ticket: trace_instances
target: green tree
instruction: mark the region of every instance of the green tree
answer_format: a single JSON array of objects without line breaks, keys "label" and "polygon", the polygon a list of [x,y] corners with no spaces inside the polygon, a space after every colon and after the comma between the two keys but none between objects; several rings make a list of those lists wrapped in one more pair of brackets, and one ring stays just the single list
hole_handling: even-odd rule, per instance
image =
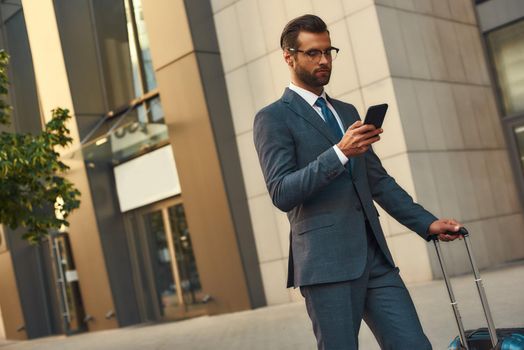
[{"label": "green tree", "polygon": [[[52,230],[57,230],[63,225],[68,226],[67,216],[80,205],[80,193],[71,182],[61,176],[70,168],[59,160],[59,155],[55,148],[69,146],[72,141],[66,123],[71,117],[67,109],[57,108],[52,111],[52,117],[40,134],[0,132],[0,224],[4,224],[12,229],[24,228],[23,238],[34,244],[38,242]],[[11,107],[5,101],[8,91],[7,69],[9,58],[5,51],[0,50],[0,125],[8,125]]]}]

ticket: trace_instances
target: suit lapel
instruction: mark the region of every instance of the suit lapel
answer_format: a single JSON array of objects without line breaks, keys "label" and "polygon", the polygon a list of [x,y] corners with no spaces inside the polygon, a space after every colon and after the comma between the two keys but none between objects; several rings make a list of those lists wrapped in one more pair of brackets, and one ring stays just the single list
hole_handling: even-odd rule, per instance
[{"label": "suit lapel", "polygon": [[287,87],[282,98],[283,102],[287,103],[289,108],[299,116],[307,121],[334,145],[338,142],[325,123],[314,109],[302,98],[297,94],[288,88]]},{"label": "suit lapel", "polygon": [[[324,121],[320,117],[316,111],[302,98],[297,94],[288,88],[287,87],[281,100],[287,104],[290,109],[299,116],[306,120],[326,138],[327,138],[333,146],[338,142],[329,129]],[[360,119],[353,111],[349,109],[342,103],[327,96],[327,98],[334,108],[341,119],[345,131],[356,121]],[[354,157],[351,161],[351,173],[354,179],[355,177],[356,170],[360,165],[361,161],[360,157]]]},{"label": "suit lapel", "polygon": [[342,123],[344,127],[344,132],[355,122],[360,119],[358,118],[360,117],[354,115],[353,111],[349,110],[344,104],[337,100],[332,99],[331,97],[327,96],[328,100],[337,112],[337,113],[341,119]]}]

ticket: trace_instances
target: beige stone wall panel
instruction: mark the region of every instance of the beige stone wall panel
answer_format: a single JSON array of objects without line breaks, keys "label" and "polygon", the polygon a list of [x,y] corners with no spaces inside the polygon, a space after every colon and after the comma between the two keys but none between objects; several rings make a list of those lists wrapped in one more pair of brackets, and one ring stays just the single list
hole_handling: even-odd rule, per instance
[{"label": "beige stone wall panel", "polygon": [[25,322],[19,296],[11,255],[9,251],[0,252],[0,274],[2,282],[2,285],[0,289],[0,317],[4,318],[0,322],[0,326],[4,326],[0,333],[0,339],[1,339],[2,332],[6,339],[19,340],[23,340],[27,339],[27,335],[24,330],[18,331],[19,328],[23,326]]},{"label": "beige stone wall panel", "polygon": [[[503,135],[476,22],[473,4],[468,0],[331,0],[321,4],[317,1],[274,0],[258,4],[267,54],[245,62],[229,55],[229,51],[246,52],[245,40],[234,37],[240,17],[255,9],[239,0],[221,8],[214,7],[217,30],[225,67],[230,101],[233,106],[235,124],[246,188],[254,222],[272,222],[263,230],[268,233],[274,225],[275,217],[266,210],[255,210],[265,191],[259,167],[251,143],[252,116],[247,114],[252,108],[256,111],[280,96],[283,89],[289,82],[289,75],[277,44],[284,22],[298,15],[311,12],[323,17],[329,23],[333,44],[343,49],[334,64],[332,80],[326,91],[332,96],[354,105],[363,117],[368,106],[386,102],[390,104],[381,141],[374,147],[387,169],[417,199],[436,214],[459,219],[480,232],[477,239],[481,255],[484,238],[491,229],[514,240],[497,246],[498,254],[481,263],[487,267],[509,259],[502,253],[513,244],[522,246],[523,239],[515,233],[502,232],[509,219],[502,219],[508,215],[518,217],[520,209],[507,157]],[[409,282],[430,279],[439,274],[431,246],[426,246],[413,235],[404,235],[408,230],[379,209],[383,226],[391,245],[404,276]],[[280,240],[281,258],[285,261],[286,253],[284,216],[277,213]],[[420,256],[412,258],[402,253],[402,246],[409,241],[419,249]],[[456,256],[450,266],[458,265],[452,272],[458,274],[466,270],[453,247],[449,256]],[[262,276],[266,285],[277,286],[275,278],[266,273]],[[249,93],[244,92],[247,108],[236,101],[249,86]],[[269,294],[268,303],[281,303],[280,296]],[[276,254],[277,248],[271,248],[264,242],[264,249]],[[270,20],[275,9],[275,21]],[[222,39],[219,33],[228,33]]]}]

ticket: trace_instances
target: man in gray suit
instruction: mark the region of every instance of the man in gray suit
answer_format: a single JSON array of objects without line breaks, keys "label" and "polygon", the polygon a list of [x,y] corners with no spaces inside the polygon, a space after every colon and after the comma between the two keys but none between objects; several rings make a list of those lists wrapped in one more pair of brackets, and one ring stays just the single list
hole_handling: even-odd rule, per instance
[{"label": "man in gray suit", "polygon": [[372,144],[379,141],[382,130],[362,123],[356,110],[352,105],[333,99],[326,95],[323,87],[329,82],[333,60],[339,50],[331,45],[329,31],[321,19],[312,15],[304,15],[289,22],[284,29],[281,38],[283,56],[290,69],[291,82],[281,99],[262,109],[256,116],[254,124],[254,141],[269,193],[275,206],[287,213],[291,228],[288,279],[288,287],[300,287],[313,327],[319,349],[357,349],[359,328],[362,318],[366,321],[383,349],[423,350],[432,348],[423,331],[411,299],[389,252],[373,200],[398,221],[427,240],[435,233],[443,241],[453,240],[458,236],[445,233],[458,230],[460,224],[454,220],[439,220],[412,199],[387,173],[371,148]]}]

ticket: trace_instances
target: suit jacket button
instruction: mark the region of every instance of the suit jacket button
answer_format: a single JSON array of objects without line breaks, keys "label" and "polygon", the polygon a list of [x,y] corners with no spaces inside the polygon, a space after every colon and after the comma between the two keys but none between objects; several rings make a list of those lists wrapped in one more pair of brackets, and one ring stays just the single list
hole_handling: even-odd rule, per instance
[{"label": "suit jacket button", "polygon": [[355,207],[356,210],[358,211],[362,211],[362,209],[361,205],[357,204]]}]

